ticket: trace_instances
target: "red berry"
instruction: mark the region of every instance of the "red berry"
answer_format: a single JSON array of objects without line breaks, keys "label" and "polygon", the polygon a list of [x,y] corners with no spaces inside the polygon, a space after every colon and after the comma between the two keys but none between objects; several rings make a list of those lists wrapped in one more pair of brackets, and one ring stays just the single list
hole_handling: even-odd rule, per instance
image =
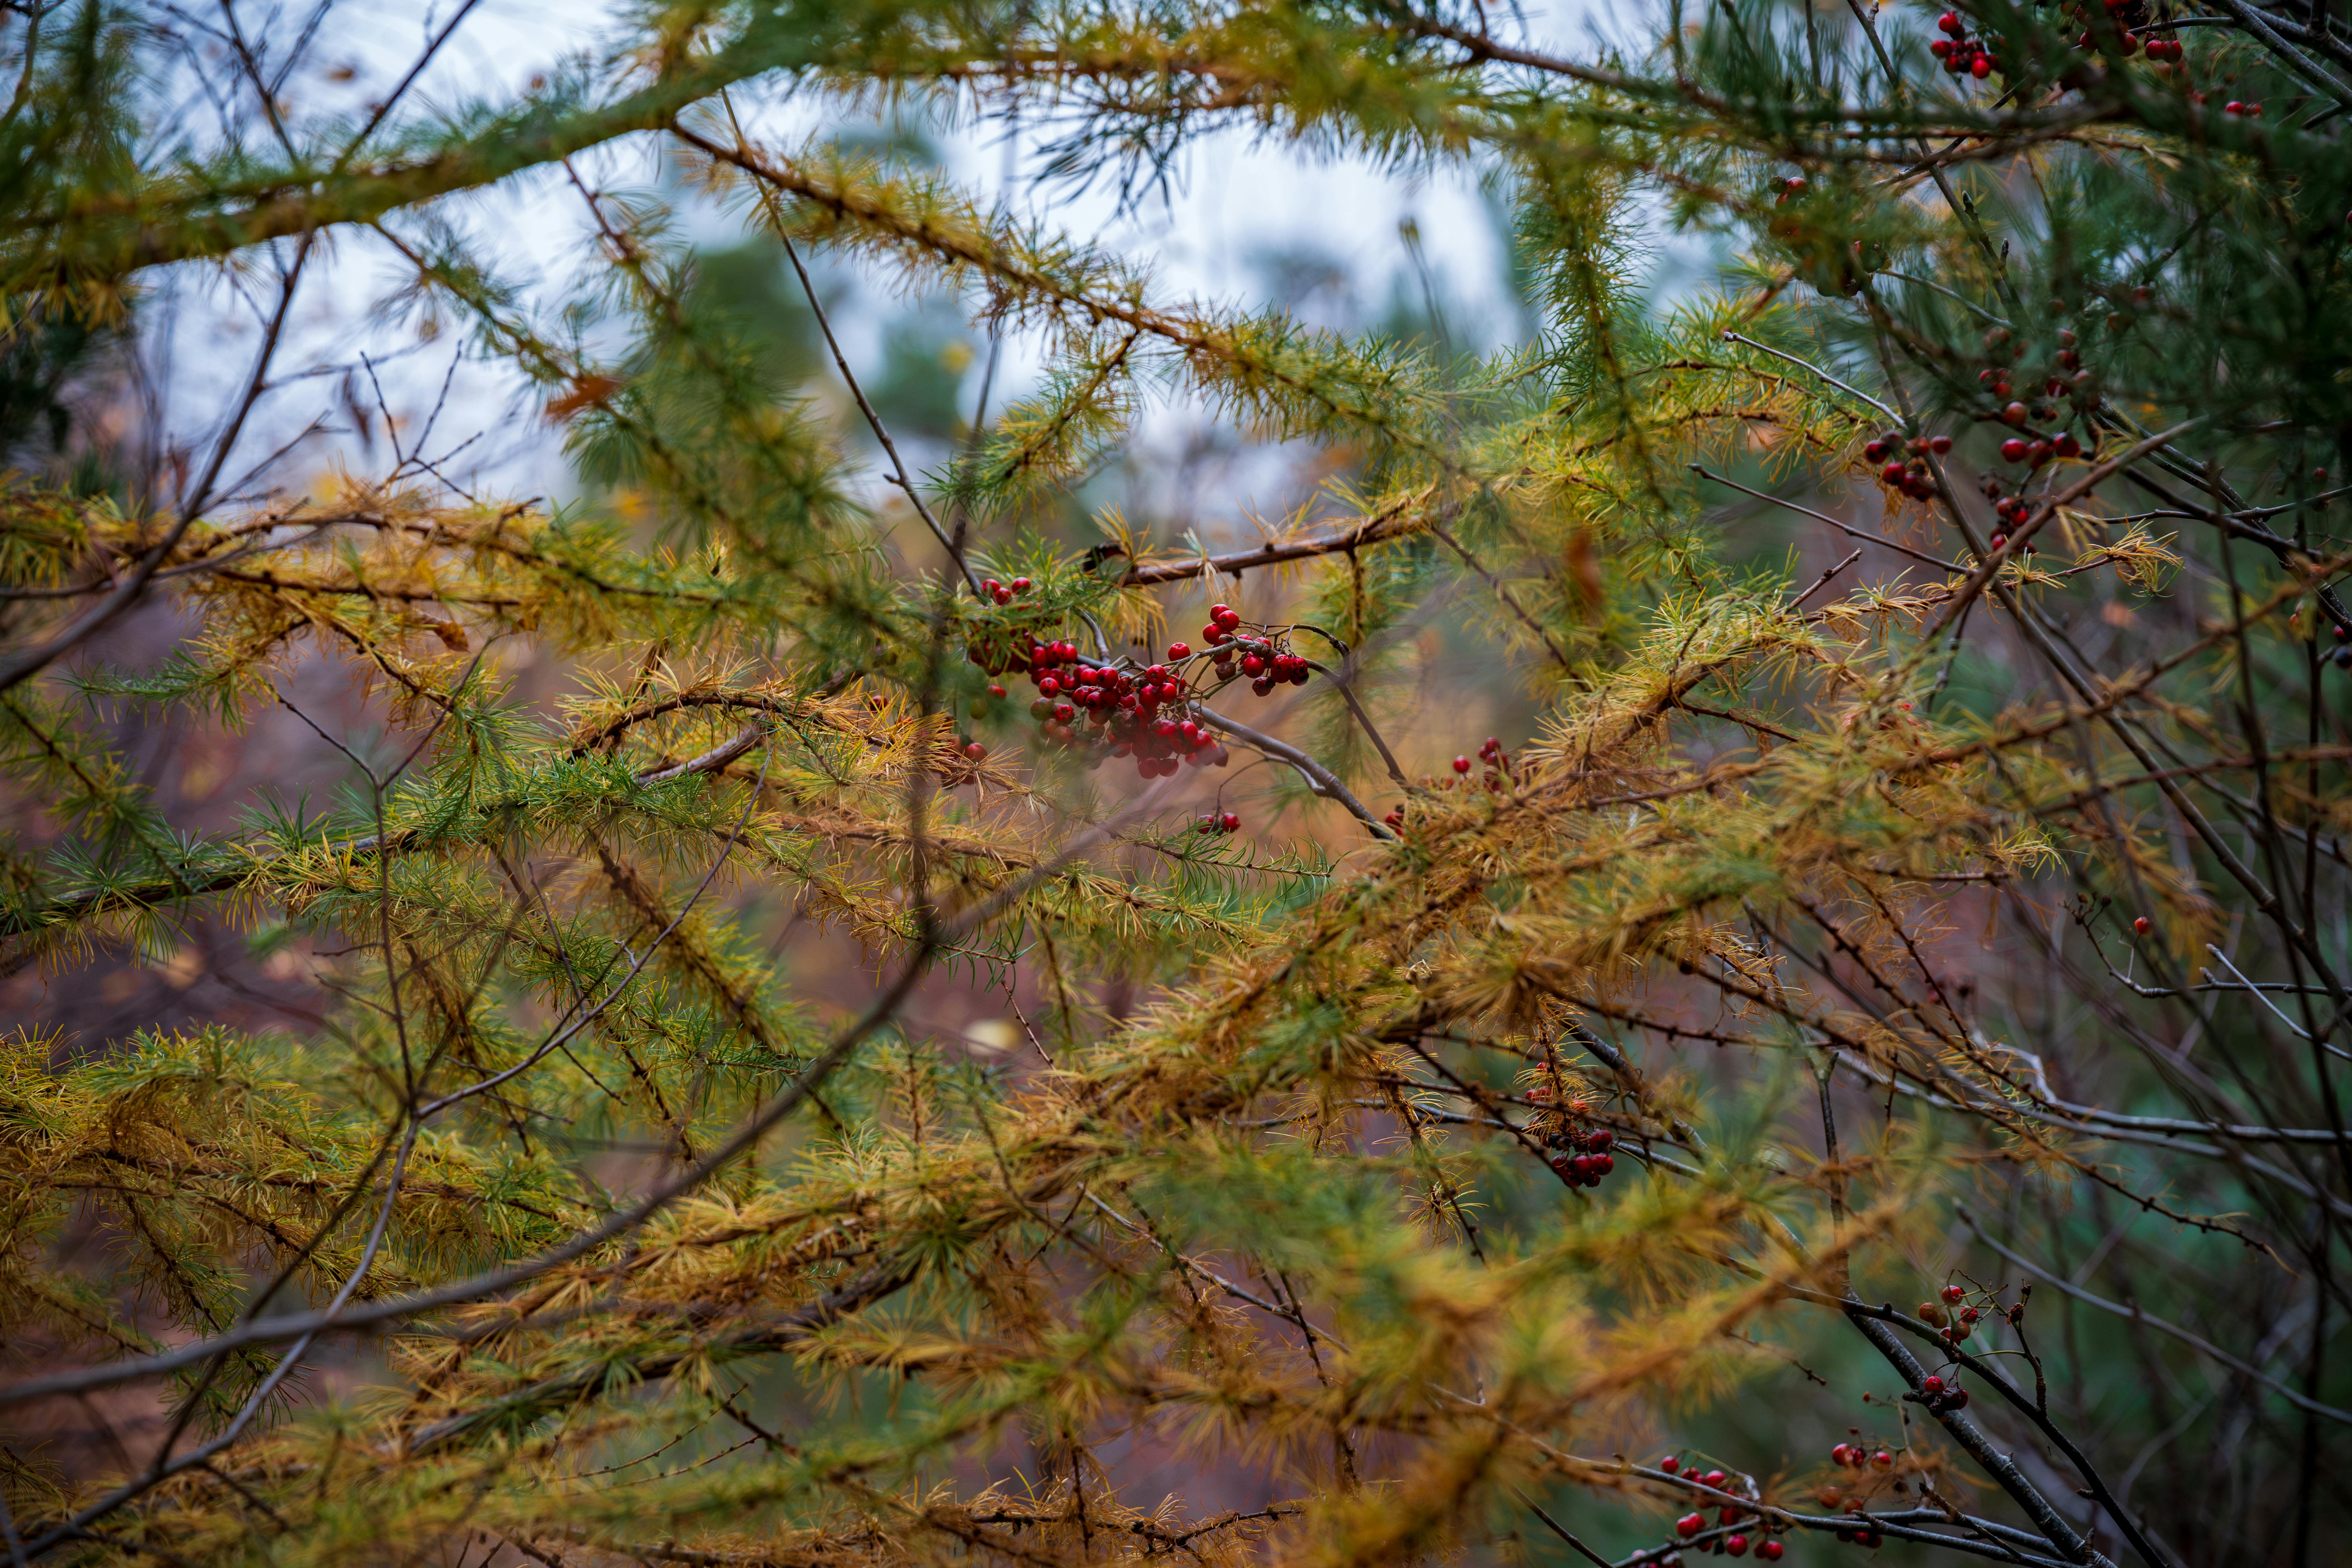
[{"label": "red berry", "polygon": [[1843,1467],[1848,1464],[1851,1452],[1851,1446],[1842,1442],[1833,1447],[1830,1455],[1832,1464]]},{"label": "red berry", "polygon": [[1677,1456],[1668,1455],[1659,1462],[1659,1468],[1669,1474],[1675,1474],[1679,1470],[1680,1461]]},{"label": "red berry", "polygon": [[2002,459],[2012,463],[2021,461],[2026,458],[2030,445],[2021,437],[2011,437],[2002,442],[2000,450]]},{"label": "red berry", "polygon": [[[1929,450],[1936,455],[1948,454],[1951,449],[1953,445],[1952,438],[1946,435],[1937,435],[1929,438]],[[1767,1542],[1768,1545],[1777,1545],[1777,1542]]]},{"label": "red berry", "polygon": [[1949,53],[1953,46],[1948,39],[1935,39],[1929,45],[1930,54],[1940,59],[1946,58]]},{"label": "red berry", "polygon": [[1898,461],[1890,461],[1882,468],[1881,477],[1884,482],[1890,485],[1900,485],[1908,473],[1905,465]]},{"label": "red berry", "polygon": [[2224,113],[2231,115],[2239,115],[2244,112],[2245,105],[2237,100],[2231,100],[2224,105]]},{"label": "red berry", "polygon": [[1760,1560],[1777,1562],[1783,1556],[1785,1549],[1782,1542],[1776,1539],[1768,1539],[1758,1545],[1757,1553]]},{"label": "red berry", "polygon": [[1727,1554],[1733,1556],[1740,1556],[1745,1554],[1748,1545],[1748,1537],[1743,1533],[1734,1533],[1726,1539],[1724,1544]]},{"label": "red berry", "polygon": [[1467,756],[1457,755],[1452,764],[1453,770],[1458,774],[1466,774],[1471,771],[1472,763]]},{"label": "red berry", "polygon": [[1227,813],[1223,815],[1221,821],[1222,828],[1227,833],[1237,831],[1242,822],[1237,814]]},{"label": "red berry", "polygon": [[983,579],[982,585],[982,593],[993,595],[1003,585],[997,580],[992,578]]},{"label": "red berry", "polygon": [[1032,580],[1024,576],[1013,579],[1008,585],[1013,593],[1019,594],[1028,592],[1034,585]]},{"label": "red berry", "polygon": [[1948,11],[1939,16],[1937,26],[1940,30],[1953,37],[1961,37],[1965,30],[1965,25],[1956,13]]},{"label": "red berry", "polygon": [[1053,706],[1052,712],[1055,720],[1066,725],[1075,718],[1076,712],[1074,706],[1068,703],[1062,703]]},{"label": "red berry", "polygon": [[988,691],[991,697],[1000,699],[1005,698],[1007,694],[1006,689],[1000,684],[992,683],[988,688]]},{"label": "red berry", "polygon": [[1922,1391],[1930,1395],[1940,1394],[1945,1386],[1941,1376],[1930,1375],[1923,1380]]},{"label": "red berry", "polygon": [[2024,403],[2013,401],[2006,405],[2001,413],[2002,420],[2012,426],[2022,425],[2028,416],[2029,411]]},{"label": "red berry", "polygon": [[1874,464],[1885,462],[1887,451],[1885,441],[1874,438],[1864,445],[1863,451],[1865,460]]},{"label": "red berry", "polygon": [[1009,589],[1000,587],[992,591],[991,596],[998,605],[1009,605],[1013,595]]},{"label": "red berry", "polygon": [[1969,66],[1969,74],[1978,80],[1988,78],[1992,68],[1992,62],[1989,57],[1979,53]]},{"label": "red berry", "polygon": [[2152,923],[2145,915],[2135,919],[2133,922],[2133,928],[2136,933],[2145,936],[2152,931]]},{"label": "red berry", "polygon": [[1990,537],[1989,543],[1991,551],[1997,552],[2002,549],[2008,542],[2007,534],[2000,532],[1996,532]]},{"label": "red berry", "polygon": [[1871,1455],[1869,1462],[1872,1468],[1882,1470],[1892,1469],[1895,1458],[1889,1450],[1880,1449]]},{"label": "red berry", "polygon": [[1678,1534],[1683,1537],[1687,1538],[1696,1535],[1704,1527],[1705,1521],[1702,1516],[1695,1512],[1684,1516],[1676,1521],[1675,1528]]},{"label": "red berry", "polygon": [[987,753],[985,745],[978,742],[971,742],[963,746],[963,752],[968,758],[975,762],[984,759]]},{"label": "red berry", "polygon": [[[1385,825],[1393,830],[1401,830],[1403,824],[1403,816],[1401,810],[1393,810],[1382,819]],[[1667,1463],[1670,1468],[1674,1462],[1670,1459]]]},{"label": "red berry", "polygon": [[1727,1474],[1718,1468],[1708,1472],[1700,1479],[1703,1485],[1710,1488],[1720,1489],[1728,1479]]},{"label": "red berry", "polygon": [[1942,1291],[1944,1300],[1950,1303],[1958,1303],[1965,1297],[1966,1291],[1962,1286],[1956,1284],[1948,1284]]}]

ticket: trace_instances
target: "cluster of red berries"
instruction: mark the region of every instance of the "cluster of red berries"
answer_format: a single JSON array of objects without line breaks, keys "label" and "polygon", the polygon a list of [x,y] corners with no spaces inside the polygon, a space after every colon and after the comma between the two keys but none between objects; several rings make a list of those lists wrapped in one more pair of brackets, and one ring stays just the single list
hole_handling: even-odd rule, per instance
[{"label": "cluster of red berries", "polygon": [[[1107,660],[1097,665],[1080,658],[1076,646],[1068,641],[1039,642],[1033,638],[1025,664],[1040,695],[1029,706],[1049,741],[1094,752],[1097,757],[1134,757],[1140,777],[1171,776],[1181,763],[1226,765],[1230,755],[1192,710],[1191,689],[1181,669],[1160,663],[1138,669]],[[1081,710],[1092,732],[1077,729]]]},{"label": "cluster of red berries", "polygon": [[[1486,767],[1485,785],[1491,792],[1498,791],[1515,776],[1510,761],[1497,738],[1489,736],[1481,745],[1477,755]],[[1473,768],[1470,757],[1456,755],[1451,765],[1455,777],[1465,782]]]},{"label": "cluster of red berries", "polygon": [[1005,584],[994,578],[984,579],[981,586],[982,594],[1000,605],[1010,605],[1015,596],[1028,592],[1034,585],[1031,579],[1024,576],[1015,578]]},{"label": "cluster of red berries", "polygon": [[[1985,333],[1983,341],[1989,365],[1979,373],[1979,383],[2000,405],[1993,416],[2012,426],[2048,423],[2054,416],[2048,406],[2032,406],[2014,399],[2013,369],[2021,351],[2011,345],[2011,335],[2006,327],[1993,327]],[[2083,366],[2074,331],[2062,328],[2057,333],[2053,368],[2043,374],[2041,395],[2053,402],[2063,398],[2085,409],[2097,407],[2096,374]]]},{"label": "cluster of red berries", "polygon": [[[1613,1170],[1613,1131],[1604,1127],[1593,1127],[1580,1121],[1564,1121],[1546,1138],[1546,1146],[1555,1151],[1548,1163],[1570,1186],[1595,1187]],[[1588,1103],[1579,1100],[1570,1101],[1567,1110],[1571,1115],[1581,1116]]]},{"label": "cluster of red berries", "polygon": [[1896,431],[1874,437],[1862,448],[1866,461],[1882,466],[1878,476],[1883,483],[1916,500],[1931,500],[1937,492],[1927,463],[1928,456],[1948,453],[1953,442],[1948,435],[1906,437]]},{"label": "cluster of red berries", "polygon": [[[1547,1163],[1570,1186],[1593,1187],[1613,1170],[1614,1132],[1591,1123],[1592,1102],[1585,1094],[1563,1092],[1559,1110],[1540,1111],[1533,1128],[1548,1150],[1553,1151]],[[1528,1089],[1528,1100],[1540,1106],[1555,1100],[1555,1090],[1549,1083],[1538,1083]]]},{"label": "cluster of red berries", "polygon": [[[2032,504],[2021,494],[2008,494],[2003,481],[1999,476],[1988,474],[1980,480],[1980,488],[2003,526],[2003,531],[1996,531],[1991,537],[1989,548],[1998,551],[2008,542],[2009,535],[2005,530],[2023,525],[2032,516]],[[2021,547],[2024,553],[2032,554],[2035,548],[2030,540]]]},{"label": "cluster of red berries", "polygon": [[1948,37],[1931,41],[1929,52],[1941,60],[1945,70],[1954,76],[1968,75],[1980,81],[1998,68],[1996,60],[1981,41],[1969,37],[1965,21],[1956,13],[1948,11],[1938,18],[1937,26]]},{"label": "cluster of red berries", "polygon": [[[1939,1328],[1942,1337],[1956,1347],[1969,1338],[1983,1314],[1981,1309],[1972,1304],[1963,1305],[1969,1294],[1963,1286],[1952,1283],[1942,1289],[1940,1301],[1921,1302],[1917,1314],[1921,1320]],[[1965,1404],[1966,1394],[1958,1395],[1961,1404]]]},{"label": "cluster of red berries", "polygon": [[2053,438],[2013,437],[2003,440],[2000,449],[2002,459],[2011,463],[2025,463],[2030,468],[2037,468],[2054,458],[2070,458],[2080,456],[2083,449],[2079,441],[2071,432],[2062,432]]},{"label": "cluster of red berries", "polygon": [[[1783,1543],[1768,1532],[1769,1523],[1752,1509],[1728,1503],[1717,1509],[1717,1528],[1738,1527],[1693,1549],[1735,1557],[1745,1556],[1752,1544],[1759,1560],[1777,1563],[1786,1554]],[[1675,1521],[1675,1533],[1683,1542],[1691,1542],[1708,1527],[1704,1511],[1695,1510]],[[1718,1468],[1701,1474],[1693,1464],[1687,1479],[1720,1492],[1732,1486],[1736,1479]],[[1681,1474],[1685,1464],[1678,1455],[1668,1455],[1660,1460],[1658,1468],[1669,1475]],[[1752,1484],[1745,1478],[1737,1478],[1739,1489],[1753,1494]]]},{"label": "cluster of red berries", "polygon": [[1194,820],[1194,831],[1206,835],[1229,835],[1238,830],[1242,820],[1236,813],[1207,813]]},{"label": "cluster of red berries", "polygon": [[[1834,1532],[1841,1542],[1877,1548],[1884,1542],[1883,1529],[1868,1516],[1866,1498],[1837,1485],[1824,1485],[1814,1493],[1822,1506],[1837,1510],[1843,1518]],[[1838,1443],[1828,1455],[1832,1464],[1864,1473],[1864,1491],[1876,1489],[1895,1467],[1895,1455],[1886,1447],[1874,1447],[1857,1441]]]},{"label": "cluster of red berries", "polygon": [[2237,100],[2231,100],[2223,105],[2223,113],[2232,116],[2259,117],[2263,114],[2263,105],[2258,102],[2243,102]]},{"label": "cluster of red berries", "polygon": [[2178,37],[2161,37],[2147,39],[2144,47],[2150,60],[2178,62],[2184,59],[2184,47]]},{"label": "cluster of red berries", "polygon": [[2070,6],[2064,12],[2085,28],[2076,40],[2076,47],[2088,52],[2107,48],[2128,58],[2141,47],[2133,30],[2147,24],[2149,10],[2145,0],[2100,0],[2095,5],[2087,2]]},{"label": "cluster of red berries", "polygon": [[1958,1387],[1957,1373],[1948,1378],[1937,1374],[1927,1375],[1923,1381],[1920,1392],[1921,1400],[1929,1411],[1937,1413],[1964,1409],[1969,1398],[1965,1391]]},{"label": "cluster of red berries", "polygon": [[[1238,676],[1250,679],[1255,694],[1266,697],[1279,684],[1305,685],[1312,676],[1312,666],[1307,658],[1289,652],[1277,636],[1243,633],[1243,616],[1229,605],[1219,604],[1211,607],[1209,623],[1201,632],[1218,679],[1225,681]],[[1171,646],[1171,659],[1190,656],[1190,646],[1180,642]]]}]

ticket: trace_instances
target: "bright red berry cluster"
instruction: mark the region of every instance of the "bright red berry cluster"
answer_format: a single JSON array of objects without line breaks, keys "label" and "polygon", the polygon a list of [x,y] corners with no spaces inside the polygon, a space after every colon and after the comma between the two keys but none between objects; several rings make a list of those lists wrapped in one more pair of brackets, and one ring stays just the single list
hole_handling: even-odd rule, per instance
[{"label": "bright red berry cluster", "polygon": [[[1244,632],[1242,616],[1226,604],[1213,605],[1209,623],[1202,628],[1202,640],[1210,649],[1214,673],[1221,681],[1239,677],[1249,679],[1254,692],[1260,697],[1269,695],[1278,684],[1305,685],[1313,674],[1309,660],[1289,651],[1282,636],[1265,632]],[[1171,658],[1178,658],[1177,648],[1190,650],[1188,645],[1179,643],[1171,646]]]},{"label": "bright red berry cluster", "polygon": [[1013,578],[1008,584],[993,578],[985,579],[981,585],[982,594],[1000,605],[1010,605],[1013,598],[1030,591],[1034,584],[1031,579],[1024,576]]},{"label": "bright red berry cluster", "polygon": [[1236,813],[1206,813],[1194,820],[1194,831],[1206,835],[1229,835],[1238,830],[1242,820]]},{"label": "bright red berry cluster", "polygon": [[1899,432],[1890,432],[1873,438],[1862,448],[1866,461],[1881,466],[1878,477],[1883,483],[1916,500],[1929,500],[1937,493],[1928,468],[1927,457],[1949,452],[1953,443],[1948,436],[1906,437]]},{"label": "bright red berry cluster", "polygon": [[1966,75],[1980,81],[1998,68],[1997,59],[1980,40],[1969,37],[1965,20],[1955,12],[1947,12],[1938,18],[1937,27],[1946,37],[1930,42],[1930,52],[1941,61],[1944,70],[1955,76]]},{"label": "bright red berry cluster", "polygon": [[1084,660],[1071,641],[1043,642],[1033,639],[1024,663],[1039,694],[1029,708],[1046,739],[1065,746],[1093,752],[1097,759],[1133,757],[1142,778],[1169,776],[1182,763],[1225,765],[1230,755],[1198,716],[1188,679],[1182,668],[1157,663],[1139,669],[1121,662]]},{"label": "bright red berry cluster", "polygon": [[[1696,1539],[1710,1527],[1703,1510],[1695,1510],[1675,1521],[1675,1536],[1696,1551],[1736,1557],[1744,1556],[1753,1547],[1759,1560],[1777,1563],[1786,1552],[1782,1542],[1774,1536],[1777,1527],[1752,1508],[1728,1502],[1717,1508],[1714,1535],[1703,1542]],[[1669,1455],[1659,1460],[1658,1468],[1669,1475],[1686,1474],[1686,1479],[1717,1492],[1728,1491],[1753,1499],[1757,1494],[1751,1478],[1732,1476],[1719,1468],[1700,1472],[1695,1462],[1688,1465],[1677,1455]],[[1679,1553],[1660,1559],[1661,1568],[1680,1563]]]}]

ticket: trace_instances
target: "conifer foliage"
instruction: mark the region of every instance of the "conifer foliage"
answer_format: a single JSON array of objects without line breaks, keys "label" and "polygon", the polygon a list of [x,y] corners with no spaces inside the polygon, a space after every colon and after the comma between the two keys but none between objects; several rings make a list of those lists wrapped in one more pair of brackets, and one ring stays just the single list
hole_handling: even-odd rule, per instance
[{"label": "conifer foliage", "polygon": [[[2352,25],[2324,0],[1885,5],[1696,0],[1609,17],[1615,47],[1576,48],[1474,0],[1206,0],[1188,5],[703,0],[629,7],[607,49],[512,97],[309,112],[283,83],[335,58],[352,15],[52,3],[5,6],[3,430],[28,444],[0,502],[0,752],[16,806],[0,857],[0,954],[63,985],[98,953],[169,954],[199,918],[316,953],[332,1005],[315,1028],[73,1040],[0,1019],[0,1503],[11,1563],[1026,1564],[1844,1558],[2064,1564],[2313,1562],[2342,1550],[2352,1044],[2352,630],[2339,480],[2352,467]],[[877,105],[1044,138],[1050,177],[1143,195],[1207,134],[1487,179],[1509,205],[1540,335],[1487,356],[1179,298],[1134,259],[826,129]],[[639,156],[788,256],[933,292],[1044,353],[1045,374],[929,472],[832,355],[838,422],[709,295],[662,205],[582,174],[586,153]],[[461,491],[426,462],[287,481],[257,431],[320,389],[277,357],[326,258],[359,252],[394,279],[372,319],[430,323],[534,386],[592,497],[572,505]],[[163,279],[229,268],[264,305],[236,401],[159,487],[78,479],[66,392],[74,358],[138,336]],[[1292,524],[1221,557],[1087,515],[1085,483],[1172,398],[1341,475]],[[294,705],[289,671],[345,666],[386,730],[380,744],[318,721],[359,782],[332,804],[256,797],[233,830],[199,832],[156,804],[151,750]],[[461,221],[554,189],[593,219],[583,291],[551,302],[502,274]],[[1462,736],[1417,662],[1442,629],[1534,705],[1527,733]],[[871,957],[860,1009],[796,994],[760,923],[779,901]],[[955,1048],[908,1005],[949,982],[996,997],[1019,1026],[996,1057]],[[1646,262],[1662,235],[1723,258],[1704,288],[1665,293]],[[122,628],[167,615],[187,634],[162,662],[113,656]],[[524,655],[563,669],[560,708],[519,693]],[[1180,1456],[1195,1490],[1136,1482],[1143,1452]],[[195,75],[224,119],[209,140],[175,96]],[[113,1447],[51,1439],[148,1410]]]}]

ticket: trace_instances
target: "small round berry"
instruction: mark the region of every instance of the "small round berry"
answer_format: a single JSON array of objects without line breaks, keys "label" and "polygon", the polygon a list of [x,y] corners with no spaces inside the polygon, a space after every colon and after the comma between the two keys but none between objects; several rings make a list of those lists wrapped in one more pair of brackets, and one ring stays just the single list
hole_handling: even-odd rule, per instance
[{"label": "small round berry", "polygon": [[1724,1470],[1715,1469],[1708,1472],[1699,1479],[1704,1486],[1715,1489],[1721,1489],[1729,1478]]},{"label": "small round berry", "polygon": [[1458,755],[1452,763],[1453,771],[1458,774],[1466,774],[1471,771],[1472,763],[1467,756]]},{"label": "small round berry", "polygon": [[2001,532],[1997,532],[1990,536],[1989,542],[1990,550],[1998,552],[2004,548],[2008,542],[2008,536]]},{"label": "small round berry", "polygon": [[1890,461],[1881,469],[1881,478],[1884,482],[1890,485],[1900,485],[1907,475],[1907,468],[1901,461]]},{"label": "small round berry", "polygon": [[1758,1544],[1757,1552],[1759,1559],[1769,1562],[1777,1562],[1783,1556],[1785,1549],[1782,1542],[1776,1539],[1768,1539]]},{"label": "small round berry", "polygon": [[1727,1554],[1736,1557],[1745,1555],[1749,1543],[1747,1536],[1743,1533],[1734,1533],[1726,1539],[1724,1544]]},{"label": "small round berry", "polygon": [[983,593],[993,595],[1004,585],[999,580],[989,578],[982,581],[982,587]]},{"label": "small round berry", "polygon": [[1832,1462],[1840,1467],[1848,1465],[1851,1449],[1851,1445],[1841,1442],[1831,1450],[1830,1457]]},{"label": "small round berry", "polygon": [[1963,1300],[1966,1294],[1965,1288],[1957,1284],[1948,1284],[1942,1290],[1943,1299],[1949,1303],[1957,1303]]},{"label": "small round berry", "polygon": [[1937,23],[1938,28],[1949,37],[1957,38],[1965,33],[1965,25],[1956,13],[1948,11],[1939,17]]},{"label": "small round berry", "polygon": [[1931,1396],[1941,1394],[1944,1388],[1944,1380],[1939,1376],[1931,1374],[1923,1380],[1922,1392]]},{"label": "small round berry", "polygon": [[1226,813],[1222,816],[1221,826],[1223,831],[1228,834],[1237,831],[1241,824],[1241,819],[1237,814]]},{"label": "small round berry", "polygon": [[2003,421],[2014,426],[2022,425],[2028,417],[2029,410],[2024,403],[2012,401],[2005,405],[2001,412]]},{"label": "small round berry", "polygon": [[1975,79],[1983,79],[1989,77],[1993,68],[1993,62],[1988,55],[1978,54],[1969,65],[1969,73]]},{"label": "small round berry", "polygon": [[1700,1514],[1694,1512],[1676,1520],[1675,1528],[1677,1534],[1686,1539],[1696,1535],[1704,1528],[1705,1521]]},{"label": "small round berry", "polygon": [[[1930,452],[1937,455],[1948,454],[1952,448],[1953,443],[1950,436],[1939,434],[1930,437],[1928,443]],[[1766,1545],[1778,1546],[1778,1542],[1767,1542]]]},{"label": "small round berry", "polygon": [[2003,460],[2013,463],[2025,460],[2029,451],[2029,443],[2021,437],[2011,437],[2001,443],[2000,452]]},{"label": "small round berry", "polygon": [[1004,699],[1007,695],[1007,689],[1001,684],[992,683],[987,689],[990,696],[998,699]]},{"label": "small round berry", "polygon": [[1189,644],[1181,641],[1171,642],[1168,647],[1167,656],[1171,660],[1181,660],[1189,658],[1192,651]]},{"label": "small round berry", "polygon": [[1668,1455],[1659,1461],[1659,1468],[1668,1474],[1674,1474],[1679,1471],[1681,1461],[1677,1456]]},{"label": "small round berry", "polygon": [[1009,605],[1013,597],[1012,591],[1002,586],[992,591],[991,596],[998,605]]},{"label": "small round berry", "polygon": [[1027,593],[1034,585],[1033,581],[1025,576],[1013,579],[1008,585],[1014,594]]},{"label": "small round berry", "polygon": [[976,741],[967,743],[963,748],[964,756],[976,763],[982,760],[987,756],[987,747],[983,744]]},{"label": "small round berry", "polygon": [[1076,710],[1073,705],[1066,702],[1054,705],[1052,714],[1055,721],[1066,725],[1075,718]]},{"label": "small round berry", "polygon": [[[1385,825],[1392,830],[1401,831],[1403,825],[1403,816],[1401,810],[1392,810],[1382,819]],[[1669,1466],[1674,1462],[1670,1460]]]},{"label": "small round berry", "polygon": [[1895,1457],[1890,1451],[1882,1448],[1871,1454],[1869,1463],[1873,1468],[1883,1470],[1891,1469],[1895,1463]]}]

